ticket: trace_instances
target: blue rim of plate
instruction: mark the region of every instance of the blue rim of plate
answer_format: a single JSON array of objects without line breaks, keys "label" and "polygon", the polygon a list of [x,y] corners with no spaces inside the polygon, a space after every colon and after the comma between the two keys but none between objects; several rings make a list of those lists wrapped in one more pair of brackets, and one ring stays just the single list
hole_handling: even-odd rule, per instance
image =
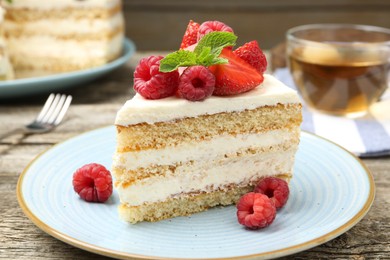
[{"label": "blue rim of plate", "polygon": [[[44,92],[50,90],[49,88],[45,88],[41,89],[36,87],[38,85],[44,86],[53,82],[53,88],[58,84],[66,86],[73,86],[80,82],[86,82],[95,79],[100,76],[125,64],[136,51],[136,47],[133,41],[125,37],[123,44],[123,52],[121,56],[114,60],[101,66],[70,72],[61,73],[53,75],[21,79],[9,80],[0,82],[0,98],[15,97],[20,97],[29,94]],[[73,78],[73,82],[69,84],[63,83]]]},{"label": "blue rim of plate", "polygon": [[[227,257],[215,257],[209,259],[244,259],[256,257],[263,259],[267,259],[285,256],[304,251],[327,242],[333,239],[347,231],[355,225],[367,214],[373,203],[375,196],[375,188],[374,179],[369,170],[361,160],[349,151],[335,143],[324,138],[308,132],[302,131],[302,134],[312,138],[316,138],[334,146],[361,166],[361,170],[365,173],[365,177],[367,177],[369,190],[366,201],[357,213],[342,225],[314,239],[302,243],[276,250],[255,254],[251,254],[239,256]],[[20,207],[28,218],[40,229],[50,235],[66,243],[81,249],[94,253],[106,256],[122,259],[158,259],[162,260],[173,259],[205,259],[204,257],[196,258],[197,257],[184,258],[160,257],[130,253],[122,251],[109,249],[85,242],[63,233],[53,228],[45,223],[34,214],[25,201],[22,189],[23,180],[32,165],[43,155],[47,153],[52,149],[61,145],[64,143],[83,136],[95,131],[103,130],[112,126],[90,131],[76,136],[65,141],[59,143],[44,151],[31,161],[22,172],[18,180],[17,187],[17,197]]]}]

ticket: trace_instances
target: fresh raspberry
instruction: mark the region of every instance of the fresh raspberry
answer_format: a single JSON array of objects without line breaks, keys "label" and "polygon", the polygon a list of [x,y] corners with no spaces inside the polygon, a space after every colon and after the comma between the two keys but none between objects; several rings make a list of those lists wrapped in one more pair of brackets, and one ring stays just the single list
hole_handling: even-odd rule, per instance
[{"label": "fresh raspberry", "polygon": [[286,181],[282,179],[274,177],[265,177],[261,179],[257,185],[254,190],[255,193],[259,193],[267,195],[274,203],[276,208],[279,209],[285,205],[288,199],[289,195],[289,189],[288,185]]},{"label": "fresh raspberry", "polygon": [[200,25],[198,32],[198,41],[205,35],[211,32],[215,31],[219,31],[232,32],[233,34],[233,29],[225,24],[219,21],[206,21]]},{"label": "fresh raspberry", "polygon": [[257,229],[266,227],[270,225],[274,221],[276,214],[276,209],[273,203],[266,195],[259,193],[250,192],[242,196],[239,201],[237,205],[237,214],[238,222],[243,225],[250,229]]},{"label": "fresh raspberry", "polygon": [[200,24],[190,20],[188,25],[187,26],[186,30],[181,43],[180,49],[184,49],[193,44],[197,43],[197,36],[200,25]]},{"label": "fresh raspberry", "polygon": [[113,189],[112,182],[112,178],[110,172],[103,166],[99,164],[95,163],[90,163],[92,164],[87,164],[76,170],[76,171],[73,175],[73,181],[72,181],[74,189],[79,195],[83,200],[90,202],[105,202],[111,196]]},{"label": "fresh raspberry", "polygon": [[232,52],[244,60],[252,66],[258,71],[261,73],[265,73],[267,66],[267,62],[266,57],[262,50],[260,48],[257,41],[253,41],[246,43]]},{"label": "fresh raspberry", "polygon": [[210,70],[203,66],[193,66],[186,68],[180,77],[179,87],[177,92],[178,96],[186,99],[192,101],[200,101],[212,95],[215,85],[215,78],[213,74],[212,74]]},{"label": "fresh raspberry", "polygon": [[179,80],[179,72],[176,70],[171,72],[165,73],[159,71],[160,61],[164,56],[151,56],[146,58],[141,59],[138,65],[135,70],[134,75],[134,90],[142,96],[147,99],[159,99],[171,96],[176,92]]}]

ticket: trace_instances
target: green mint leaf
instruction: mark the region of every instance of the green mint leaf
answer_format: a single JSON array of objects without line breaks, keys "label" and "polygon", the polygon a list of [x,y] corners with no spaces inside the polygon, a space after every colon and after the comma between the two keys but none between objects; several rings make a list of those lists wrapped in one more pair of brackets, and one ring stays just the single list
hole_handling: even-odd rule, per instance
[{"label": "green mint leaf", "polygon": [[159,70],[162,72],[170,72],[176,70],[180,67],[187,67],[196,65],[209,66],[219,64],[223,64],[228,63],[228,59],[220,58],[219,56],[224,48],[230,46],[234,46],[237,39],[237,36],[230,32],[223,32],[217,31],[206,34],[198,43],[193,52],[186,50],[179,50],[175,52],[168,54],[165,58],[160,61],[160,66]]},{"label": "green mint leaf", "polygon": [[218,58],[215,58],[210,62],[214,65],[221,64],[225,64],[229,62],[228,59],[222,58],[216,57]]},{"label": "green mint leaf", "polygon": [[209,47],[204,47],[204,49],[203,47],[201,51],[197,56],[197,57],[199,60],[203,60],[205,58],[210,55],[211,51],[211,48]]},{"label": "green mint leaf", "polygon": [[230,32],[222,32],[217,31],[206,34],[204,37],[203,36],[200,40],[194,51],[195,55],[199,55],[204,47],[210,47],[211,49],[210,53],[216,56],[219,56],[223,48],[227,47],[228,46],[234,46],[237,39],[237,36]]},{"label": "green mint leaf", "polygon": [[170,72],[175,70],[179,67],[183,67],[197,65],[197,56],[193,52],[186,50],[180,50],[169,54],[164,58],[160,61],[160,66],[159,70],[162,72]]},{"label": "green mint leaf", "polygon": [[211,54],[211,48],[209,47],[204,47],[201,54],[197,57],[197,63],[198,65],[207,66],[215,65],[219,64],[223,64],[228,63],[228,60],[224,58],[221,58],[214,54]]},{"label": "green mint leaf", "polygon": [[215,55],[211,54],[211,48],[209,47],[203,47],[201,51],[197,57],[197,64],[205,66],[208,66],[208,64],[211,64],[213,59],[216,58]]}]

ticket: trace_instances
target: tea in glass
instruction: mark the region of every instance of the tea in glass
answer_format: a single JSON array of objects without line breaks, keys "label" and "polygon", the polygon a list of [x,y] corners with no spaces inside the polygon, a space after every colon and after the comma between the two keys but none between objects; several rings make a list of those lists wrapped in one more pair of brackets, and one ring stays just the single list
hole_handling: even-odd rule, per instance
[{"label": "tea in glass", "polygon": [[310,25],[291,29],[288,33],[288,57],[289,67],[302,98],[309,108],[326,113],[354,117],[364,115],[372,104],[376,102],[387,88],[388,84],[390,65],[389,59],[390,55],[390,30],[367,26],[341,25]]}]

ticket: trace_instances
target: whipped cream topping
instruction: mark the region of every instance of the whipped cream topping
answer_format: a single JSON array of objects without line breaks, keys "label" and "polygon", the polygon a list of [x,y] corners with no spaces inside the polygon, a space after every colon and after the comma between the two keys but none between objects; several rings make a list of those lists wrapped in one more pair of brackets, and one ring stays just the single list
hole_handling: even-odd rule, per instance
[{"label": "whipped cream topping", "polygon": [[128,100],[118,112],[115,120],[115,124],[124,126],[141,123],[147,123],[152,124],[156,122],[164,122],[187,117],[195,117],[206,114],[215,114],[225,112],[230,112],[254,109],[261,106],[281,104],[300,103],[299,97],[295,91],[289,88],[271,75],[265,74],[263,83],[253,90],[237,95],[220,97],[216,96],[212,96],[200,102],[194,102],[175,97],[170,97],[157,100],[148,100],[137,94],[130,100]]}]

